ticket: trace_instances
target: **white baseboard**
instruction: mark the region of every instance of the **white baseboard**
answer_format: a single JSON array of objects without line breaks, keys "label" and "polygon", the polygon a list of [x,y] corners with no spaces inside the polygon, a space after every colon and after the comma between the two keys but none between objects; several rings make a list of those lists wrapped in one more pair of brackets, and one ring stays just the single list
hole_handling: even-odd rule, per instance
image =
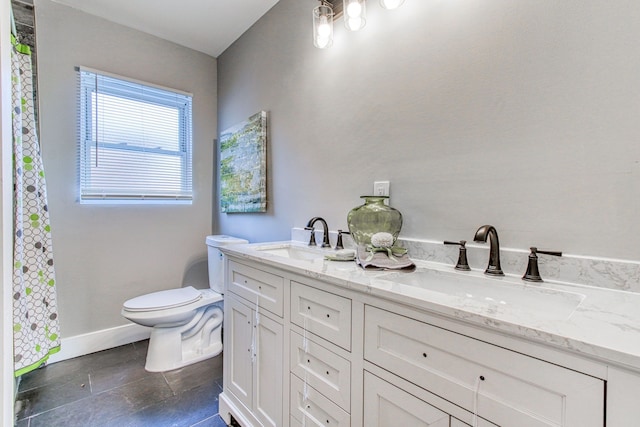
[{"label": "white baseboard", "polygon": [[66,338],[62,338],[60,351],[50,356],[47,363],[53,363],[107,349],[150,338],[151,328],[146,327],[135,324],[129,324],[121,326]]}]

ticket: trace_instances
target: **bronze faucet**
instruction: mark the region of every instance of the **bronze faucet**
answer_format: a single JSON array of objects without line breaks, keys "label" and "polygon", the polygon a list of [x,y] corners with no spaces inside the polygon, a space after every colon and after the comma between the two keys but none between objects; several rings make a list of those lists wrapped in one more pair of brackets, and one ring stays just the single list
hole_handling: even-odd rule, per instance
[{"label": "bronze faucet", "polygon": [[490,253],[488,266],[484,274],[491,275],[500,276],[504,275],[500,263],[500,254],[499,241],[497,231],[492,225],[482,225],[476,232],[474,239],[475,242],[486,242],[489,238],[490,248]]},{"label": "bronze faucet", "polygon": [[305,229],[311,231],[311,235],[309,245],[314,247],[316,244],[315,238],[314,227],[315,222],[320,221],[323,227],[323,242],[321,247],[330,247],[329,238],[329,232],[327,222],[323,218],[319,217],[314,217],[310,219]]}]

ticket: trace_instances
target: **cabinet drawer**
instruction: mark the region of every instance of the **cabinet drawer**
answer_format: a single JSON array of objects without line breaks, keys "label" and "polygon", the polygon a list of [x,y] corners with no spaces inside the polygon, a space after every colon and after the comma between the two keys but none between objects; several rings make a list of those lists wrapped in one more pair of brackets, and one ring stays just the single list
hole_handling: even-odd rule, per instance
[{"label": "cabinet drawer", "polygon": [[291,322],[347,350],[351,350],[351,300],[346,298],[291,281]]},{"label": "cabinet drawer", "polygon": [[298,334],[291,331],[290,350],[291,372],[301,379],[307,379],[308,384],[347,411],[350,411],[351,379],[351,369],[350,362],[322,346],[307,339],[307,348],[305,352],[304,338]]},{"label": "cabinet drawer", "polygon": [[283,301],[284,279],[279,276],[229,260],[229,278],[228,289],[239,296],[244,298],[254,305],[257,302],[260,308],[263,308],[281,317],[283,316]]},{"label": "cabinet drawer", "polygon": [[367,360],[416,384],[470,411],[476,407],[479,415],[499,425],[538,426],[602,426],[604,418],[604,382],[595,378],[418,321],[369,306],[365,306],[365,332],[364,353]]},{"label": "cabinet drawer", "polygon": [[[327,427],[346,427],[350,426],[350,415],[313,388],[309,386],[305,387],[304,382],[291,373],[291,382],[290,409],[292,418],[307,426],[311,425]],[[306,422],[302,423],[303,419]]]},{"label": "cabinet drawer", "polygon": [[366,371],[364,371],[364,425],[368,427],[393,427],[400,426],[423,427],[450,427],[450,416],[446,413]]},{"label": "cabinet drawer", "polygon": [[290,415],[290,419],[289,424],[290,427],[305,427],[305,425],[300,421],[293,417],[293,415]]},{"label": "cabinet drawer", "polygon": [[[454,417],[451,417],[450,426],[451,427],[472,427],[472,424],[468,424]],[[477,423],[477,427],[497,427],[496,425],[488,422],[480,418],[478,418]]]}]

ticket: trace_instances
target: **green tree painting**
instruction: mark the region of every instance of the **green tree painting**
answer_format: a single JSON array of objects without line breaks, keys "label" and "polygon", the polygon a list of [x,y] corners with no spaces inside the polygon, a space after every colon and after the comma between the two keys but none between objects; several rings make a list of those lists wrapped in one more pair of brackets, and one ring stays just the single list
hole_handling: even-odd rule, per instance
[{"label": "green tree painting", "polygon": [[222,132],[220,139],[220,202],[221,212],[231,213],[238,212],[266,212],[266,154],[267,132],[267,114],[264,110],[253,115],[246,120]]}]

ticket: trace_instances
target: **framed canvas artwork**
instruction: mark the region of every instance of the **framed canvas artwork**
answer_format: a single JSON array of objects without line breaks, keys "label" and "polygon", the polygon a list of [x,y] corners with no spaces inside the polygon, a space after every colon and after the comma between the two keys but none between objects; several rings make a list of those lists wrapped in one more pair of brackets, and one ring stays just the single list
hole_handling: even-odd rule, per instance
[{"label": "framed canvas artwork", "polygon": [[220,202],[221,212],[229,213],[248,212],[266,212],[267,204],[266,199],[267,195],[266,180],[267,113],[262,111],[253,115],[246,120],[222,132],[220,136]]}]

